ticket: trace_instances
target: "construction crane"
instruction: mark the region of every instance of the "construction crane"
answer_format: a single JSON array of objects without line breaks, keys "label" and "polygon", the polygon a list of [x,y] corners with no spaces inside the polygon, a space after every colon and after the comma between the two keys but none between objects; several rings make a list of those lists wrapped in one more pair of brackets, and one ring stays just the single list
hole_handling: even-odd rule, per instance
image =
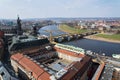
[{"label": "construction crane", "polygon": [[49,34],[49,39],[52,43],[53,41],[53,34],[52,36],[53,32],[56,32],[60,30],[53,30],[55,31],[51,30],[43,30],[49,33],[50,35]]},{"label": "construction crane", "polygon": [[53,39],[52,33],[55,31],[49,30],[45,30],[43,31],[49,32],[50,36],[49,35],[49,39],[52,43]]}]

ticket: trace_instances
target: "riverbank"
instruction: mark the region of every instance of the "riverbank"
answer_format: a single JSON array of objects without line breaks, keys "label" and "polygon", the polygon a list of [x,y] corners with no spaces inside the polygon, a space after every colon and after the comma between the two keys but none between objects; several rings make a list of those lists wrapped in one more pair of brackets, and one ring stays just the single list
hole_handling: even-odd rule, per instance
[{"label": "riverbank", "polygon": [[[120,43],[120,34],[111,34],[113,35],[105,34],[98,34],[94,35],[87,36],[84,38],[90,39],[102,41],[111,42],[116,43]],[[76,29],[67,25],[61,25],[57,27],[60,29],[58,30],[60,30],[67,33],[78,34],[82,33],[89,32],[88,30]]]},{"label": "riverbank", "polygon": [[59,30],[60,30],[64,32],[70,33],[73,34],[77,34],[89,32],[88,30],[80,29],[76,29],[67,25],[60,25],[58,26]]},{"label": "riverbank", "polygon": [[106,39],[108,38],[99,37],[95,35],[92,35],[84,37],[88,39],[89,39],[102,41],[115,43],[120,43],[120,40]]},{"label": "riverbank", "polygon": [[112,40],[116,40],[120,41],[120,34],[99,34],[95,35],[95,36],[104,38]]}]

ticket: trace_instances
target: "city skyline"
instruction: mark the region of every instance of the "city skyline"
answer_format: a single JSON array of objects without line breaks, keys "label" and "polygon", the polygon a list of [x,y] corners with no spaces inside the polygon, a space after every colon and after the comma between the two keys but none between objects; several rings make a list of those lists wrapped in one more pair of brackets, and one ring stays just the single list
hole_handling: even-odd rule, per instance
[{"label": "city skyline", "polygon": [[18,14],[19,14],[21,18],[44,18],[59,17],[63,17],[67,18],[72,17],[120,17],[120,13],[119,9],[120,5],[120,1],[119,0],[113,1],[115,0],[68,0],[70,1],[64,0],[59,0],[61,1],[55,0],[24,0],[18,0],[20,1],[12,0],[0,0],[0,10],[1,8],[0,14],[1,12],[0,18],[5,19],[15,19],[17,15]]}]

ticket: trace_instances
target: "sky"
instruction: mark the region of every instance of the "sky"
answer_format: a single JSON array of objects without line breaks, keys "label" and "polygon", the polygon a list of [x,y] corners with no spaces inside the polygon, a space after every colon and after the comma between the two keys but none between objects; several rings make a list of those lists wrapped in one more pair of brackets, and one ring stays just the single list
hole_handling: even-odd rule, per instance
[{"label": "sky", "polygon": [[17,16],[18,15],[22,18],[45,18],[62,17],[93,17],[120,17],[120,0],[0,0],[0,18],[5,19],[15,19]]}]

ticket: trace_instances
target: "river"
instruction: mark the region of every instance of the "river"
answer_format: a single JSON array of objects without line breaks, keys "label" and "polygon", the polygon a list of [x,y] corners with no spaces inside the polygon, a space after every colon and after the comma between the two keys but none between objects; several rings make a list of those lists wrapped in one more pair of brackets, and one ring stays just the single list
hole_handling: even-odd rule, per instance
[{"label": "river", "polygon": [[57,25],[50,25],[48,26],[42,27],[39,31],[39,32],[41,35],[45,35],[49,36],[50,35],[49,32],[45,31],[46,30],[52,31],[52,35],[55,36],[63,34],[67,34],[66,33],[59,30]]},{"label": "river", "polygon": [[[86,39],[82,38],[84,39],[81,39],[73,41],[63,43],[61,44],[66,44],[71,45],[82,48],[86,50],[90,50],[99,54],[101,54],[105,53],[105,55],[110,56],[113,54],[120,54],[120,43],[114,43],[102,41],[94,40]],[[43,27],[39,30],[40,34],[49,36],[49,33],[43,30],[52,30],[53,32],[53,34],[54,36],[62,34],[67,34],[65,32],[59,31],[58,27],[56,26],[58,25],[51,25]]]}]

